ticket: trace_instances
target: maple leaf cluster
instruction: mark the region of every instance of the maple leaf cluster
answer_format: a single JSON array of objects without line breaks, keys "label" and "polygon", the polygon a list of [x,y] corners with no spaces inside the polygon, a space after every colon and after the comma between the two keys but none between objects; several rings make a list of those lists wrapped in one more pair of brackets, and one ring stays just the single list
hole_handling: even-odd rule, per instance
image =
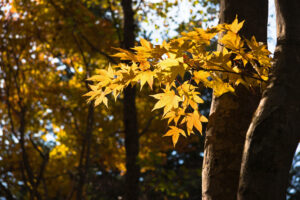
[{"label": "maple leaf cluster", "polygon": [[[172,136],[174,147],[177,142],[180,135],[186,137],[187,135],[194,134],[196,130],[202,133],[202,122],[207,122],[207,118],[199,112],[198,105],[204,102],[199,91],[199,85],[213,89],[214,95],[219,96],[228,92],[234,92],[237,85],[241,84],[248,88],[259,87],[263,86],[268,79],[268,75],[271,65],[270,53],[264,44],[260,43],[253,37],[249,40],[242,38],[238,33],[245,21],[239,22],[236,17],[232,24],[221,24],[206,30],[199,28],[187,33],[182,33],[180,37],[155,46],[144,39],[140,39],[141,46],[136,46],[130,51],[118,48],[119,53],[115,54],[114,56],[126,61],[130,61],[130,64],[120,63],[117,65],[109,66],[107,70],[103,69],[99,70],[97,75],[93,76],[87,80],[94,82],[90,85],[91,91],[84,95],[89,97],[88,101],[94,100],[96,106],[103,102],[107,107],[108,101],[107,95],[112,94],[116,100],[117,98],[127,86],[139,84],[141,89],[147,83],[152,90],[155,79],[163,92],[151,96],[158,100],[153,109],[163,109],[163,118],[168,120],[169,128],[170,128],[164,136]],[[208,50],[213,40],[215,40],[218,34],[223,36],[218,42],[222,50],[216,51]]]}]

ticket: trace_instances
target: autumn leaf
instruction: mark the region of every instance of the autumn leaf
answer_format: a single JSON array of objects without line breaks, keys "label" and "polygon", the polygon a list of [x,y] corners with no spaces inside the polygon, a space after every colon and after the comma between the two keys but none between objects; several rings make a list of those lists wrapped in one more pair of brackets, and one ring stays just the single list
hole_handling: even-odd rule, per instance
[{"label": "autumn leaf", "polygon": [[206,122],[208,121],[206,117],[198,113],[198,111],[194,111],[193,113],[188,113],[184,118],[181,123],[181,124],[186,123],[187,127],[187,131],[189,136],[191,133],[195,133],[193,131],[194,126],[202,135],[202,126],[201,122]]},{"label": "autumn leaf", "polygon": [[182,100],[179,96],[177,96],[173,90],[171,90],[167,87],[168,88],[164,89],[164,93],[160,93],[155,95],[150,95],[153,97],[159,100],[155,105],[152,111],[160,108],[164,107],[164,111],[163,115],[164,115],[169,112],[172,108],[178,108],[179,102],[183,101]]},{"label": "autumn leaf", "polygon": [[173,109],[164,116],[163,117],[164,119],[168,119],[168,124],[170,124],[173,120],[176,126],[179,120],[180,120],[181,116],[184,116],[185,114],[185,110],[181,108],[176,108],[178,109]]},{"label": "autumn leaf", "polygon": [[122,60],[130,60],[136,62],[138,62],[138,60],[135,54],[130,52],[130,51],[119,48],[114,48],[119,51],[120,51],[120,52],[113,55],[114,57],[118,57]]},{"label": "autumn leaf", "polygon": [[152,47],[151,43],[146,40],[142,38],[140,38],[140,42],[143,47],[150,50]]},{"label": "autumn leaf", "polygon": [[186,137],[186,135],[184,131],[184,130],[181,129],[176,127],[177,126],[170,126],[171,129],[165,134],[163,135],[164,137],[167,136],[172,136],[172,141],[174,146],[175,148],[175,146],[178,141],[179,136],[181,135],[185,137]]},{"label": "autumn leaf", "polygon": [[244,43],[240,36],[237,34],[233,32],[227,32],[222,38],[220,41],[220,43],[224,44],[227,48],[235,50],[241,50],[244,44]]},{"label": "autumn leaf", "polygon": [[137,76],[137,80],[140,80],[141,89],[142,89],[145,83],[146,83],[146,81],[152,90],[154,75],[155,77],[156,73],[152,71],[146,71],[139,73]]},{"label": "autumn leaf", "polygon": [[169,69],[171,67],[178,66],[179,64],[179,63],[178,59],[172,58],[168,58],[164,60],[160,62],[159,62],[158,66],[163,70]]},{"label": "autumn leaf", "polygon": [[241,28],[243,27],[244,21],[243,21],[239,23],[238,22],[238,18],[236,15],[236,17],[232,24],[227,25],[228,29],[234,33],[238,33]]},{"label": "autumn leaf", "polygon": [[104,92],[100,93],[100,94],[96,99],[94,104],[96,105],[94,106],[97,106],[101,103],[103,102],[106,107],[108,107],[108,101],[107,97],[106,97]]}]

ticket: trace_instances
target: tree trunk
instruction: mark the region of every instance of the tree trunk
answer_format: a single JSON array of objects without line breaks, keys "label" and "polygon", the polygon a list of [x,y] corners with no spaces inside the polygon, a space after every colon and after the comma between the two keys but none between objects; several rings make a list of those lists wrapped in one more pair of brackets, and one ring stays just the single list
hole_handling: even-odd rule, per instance
[{"label": "tree trunk", "polygon": [[[125,200],[137,200],[139,197],[139,185],[140,167],[138,163],[139,143],[139,138],[137,120],[137,112],[135,102],[136,91],[135,87],[130,86],[125,89],[124,93],[123,106],[123,114],[125,133],[125,139],[126,161],[125,190]],[[135,39],[135,35],[134,31],[135,27],[134,20],[134,13],[132,7],[132,0],[122,0],[122,7],[124,15],[123,48],[128,49],[134,46]]]},{"label": "tree trunk", "polygon": [[82,142],[79,165],[79,177],[77,190],[76,199],[80,200],[88,198],[85,196],[86,190],[85,185],[86,187],[86,183],[88,183],[88,177],[90,161],[90,149],[91,145],[93,128],[94,118],[94,106],[92,101],[88,106],[88,111],[87,115],[86,128],[85,132],[82,134],[82,138],[83,142]]},{"label": "tree trunk", "polygon": [[[257,107],[261,96],[259,88],[254,91],[249,91],[242,86],[238,86],[234,94],[227,93],[219,97],[213,97],[210,114],[208,127],[206,132],[204,158],[202,177],[202,198],[206,200],[235,200],[238,189],[238,185],[240,170],[243,149],[246,133],[250,123],[252,115]],[[231,23],[238,14],[239,20],[245,20],[245,24],[240,33],[243,37],[250,38],[253,34],[259,41],[266,42],[267,36],[268,0],[247,0],[243,1],[237,0],[221,0],[220,11],[220,23]]]},{"label": "tree trunk", "polygon": [[243,160],[242,164],[238,198],[240,200],[281,200],[286,199],[286,188],[288,184],[288,176],[294,153],[300,138],[300,125],[299,121],[300,117],[300,58],[300,0],[276,0],[277,26],[277,45],[275,53],[274,71],[268,87],[264,94],[262,99],[247,133],[247,137],[244,149]]}]

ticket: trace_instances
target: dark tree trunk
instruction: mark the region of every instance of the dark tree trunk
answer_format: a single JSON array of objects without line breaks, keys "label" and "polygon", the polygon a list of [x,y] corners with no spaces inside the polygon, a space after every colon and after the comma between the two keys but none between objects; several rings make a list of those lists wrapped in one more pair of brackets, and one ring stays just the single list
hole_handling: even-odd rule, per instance
[{"label": "dark tree trunk", "polygon": [[[140,167],[138,163],[139,143],[139,138],[137,120],[137,112],[135,102],[136,91],[135,87],[130,86],[125,89],[124,94],[123,107],[123,114],[125,133],[125,139],[126,161],[125,189],[125,200],[137,200],[139,197],[139,185]],[[124,15],[123,43],[123,48],[128,49],[134,46],[135,38],[135,34],[134,13],[132,7],[132,0],[122,0],[122,7]]]},{"label": "dark tree trunk", "polygon": [[[90,151],[93,134],[94,114],[95,110],[94,105],[94,101],[92,101],[88,106],[88,110],[86,119],[86,123],[85,130],[81,135],[82,142],[81,147],[81,149],[79,161],[78,174],[79,178],[78,181],[78,185],[76,189],[76,199],[79,200],[86,199],[86,193],[87,189],[86,187],[89,181],[89,175],[88,177],[90,166]],[[74,34],[73,33],[73,37],[82,57],[86,72],[86,78],[90,77],[91,73],[91,70],[89,66],[90,66],[87,59],[84,54],[83,50],[79,42]],[[85,84],[87,91],[90,91],[87,81]],[[70,194],[70,197],[72,197],[73,191],[73,189]]]},{"label": "dark tree trunk", "polygon": [[[208,126],[206,134],[205,145],[202,179],[202,189],[203,199],[208,200],[235,200],[237,195],[240,170],[243,149],[246,133],[250,123],[252,115],[257,107],[261,96],[259,88],[254,91],[250,91],[239,85],[236,89],[236,94],[225,94],[220,97],[213,97]],[[220,11],[220,23],[231,23],[238,14],[238,21],[245,20],[245,24],[240,33],[243,37],[250,38],[253,34],[259,41],[266,42],[267,36],[268,0],[247,0],[243,1],[237,0],[221,0]]]},{"label": "dark tree trunk", "polygon": [[6,187],[0,182],[0,195],[4,195],[7,200],[15,200],[15,197],[14,199],[13,195],[10,190]]},{"label": "dark tree trunk", "polygon": [[300,0],[276,0],[277,26],[277,45],[275,53],[274,71],[268,87],[264,94],[262,99],[247,133],[247,137],[244,149],[243,160],[242,164],[238,198],[240,200],[281,200],[286,199],[286,188],[288,184],[288,176],[294,153],[300,138],[300,36]]},{"label": "dark tree trunk", "polygon": [[86,183],[88,183],[88,177],[90,161],[90,149],[92,137],[94,118],[94,108],[93,103],[95,102],[91,102],[88,108],[88,111],[86,125],[84,134],[82,134],[82,138],[83,142],[81,148],[80,158],[79,165],[79,177],[76,198],[78,200],[86,199],[85,195],[84,194],[86,190],[85,189]]}]

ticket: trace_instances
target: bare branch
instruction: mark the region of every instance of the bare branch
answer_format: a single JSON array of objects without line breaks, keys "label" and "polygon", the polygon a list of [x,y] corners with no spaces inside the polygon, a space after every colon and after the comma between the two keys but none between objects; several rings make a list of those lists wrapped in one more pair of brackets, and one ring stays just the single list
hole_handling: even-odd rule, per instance
[{"label": "bare branch", "polygon": [[151,126],[152,121],[155,119],[155,116],[152,116],[147,122],[145,126],[141,132],[139,133],[139,137],[140,137],[146,133],[147,133],[149,129]]}]

